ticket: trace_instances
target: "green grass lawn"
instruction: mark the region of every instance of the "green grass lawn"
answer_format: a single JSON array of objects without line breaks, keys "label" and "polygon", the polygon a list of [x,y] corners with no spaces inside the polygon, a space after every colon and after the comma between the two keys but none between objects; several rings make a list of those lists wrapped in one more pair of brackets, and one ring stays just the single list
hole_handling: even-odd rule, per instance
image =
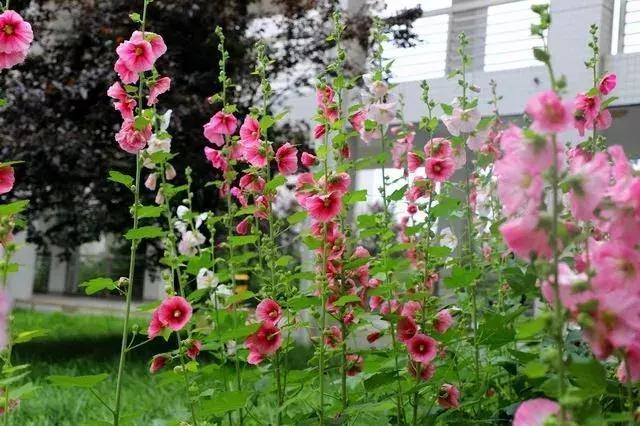
[{"label": "green grass lawn", "polygon": [[[19,409],[11,415],[11,425],[74,425],[94,425],[110,420],[110,414],[89,391],[75,388],[62,388],[54,386],[47,381],[49,375],[84,375],[108,373],[110,378],[96,387],[96,392],[111,404],[114,398],[115,380],[119,354],[122,319],[106,316],[56,313],[45,313],[21,310],[14,312],[14,328],[16,332],[38,329],[47,330],[47,335],[14,347],[14,365],[25,363],[32,365],[30,379],[38,388],[29,398],[22,401]],[[165,419],[180,419],[188,416],[182,397],[176,397],[175,385],[161,376],[153,376],[148,371],[148,364],[152,355],[167,349],[159,339],[129,354],[123,393],[125,415],[132,415],[125,424],[144,425],[163,425],[176,423]],[[135,319],[142,328],[146,328],[147,319]]]}]

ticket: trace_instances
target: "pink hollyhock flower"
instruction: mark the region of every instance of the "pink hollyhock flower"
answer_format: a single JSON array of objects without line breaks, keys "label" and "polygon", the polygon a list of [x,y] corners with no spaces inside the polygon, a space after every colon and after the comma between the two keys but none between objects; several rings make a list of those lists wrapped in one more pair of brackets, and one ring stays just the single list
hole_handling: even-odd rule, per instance
[{"label": "pink hollyhock flower", "polygon": [[583,93],[577,95],[574,101],[574,107],[576,111],[579,111],[587,122],[592,122],[596,117],[600,111],[601,101],[600,97],[596,96],[589,96]]},{"label": "pink hollyhock flower", "polygon": [[20,52],[8,53],[0,52],[0,69],[8,69],[13,67],[16,65],[20,64],[25,61],[28,52],[26,50]]},{"label": "pink hollyhock flower", "polygon": [[433,323],[435,330],[439,333],[444,333],[453,325],[454,321],[453,317],[448,309],[442,309],[437,313]]},{"label": "pink hollyhock flower", "polygon": [[151,32],[146,31],[143,33],[140,31],[134,31],[131,38],[131,41],[147,41],[151,45],[154,62],[160,57],[167,51],[167,47],[162,37],[158,34]]},{"label": "pink hollyhock flower", "polygon": [[407,301],[403,306],[402,308],[401,315],[405,317],[409,317],[413,319],[415,319],[415,317],[416,313],[421,311],[422,307],[421,303],[416,301]]},{"label": "pink hollyhock flower", "polygon": [[367,114],[365,110],[360,110],[355,113],[349,118],[349,121],[355,131],[359,132],[364,128],[364,124],[367,118]]},{"label": "pink hollyhock flower", "polygon": [[611,113],[608,109],[600,111],[593,122],[594,123],[587,123],[587,128],[591,130],[594,126],[598,130],[605,130],[611,127],[613,120]]},{"label": "pink hollyhock flower", "polygon": [[538,94],[529,100],[526,106],[525,111],[533,120],[532,128],[537,131],[545,133],[558,133],[564,131],[572,123],[573,117],[573,109],[571,105],[563,102],[561,98],[553,91],[549,90]]},{"label": "pink hollyhock flower", "polygon": [[240,188],[245,191],[257,193],[261,193],[264,188],[266,183],[264,179],[254,174],[245,174],[240,178],[239,183]]},{"label": "pink hollyhock flower", "polygon": [[464,110],[459,107],[454,107],[451,115],[445,115],[441,116],[441,119],[447,128],[450,134],[454,136],[458,136],[462,133],[471,133],[475,130],[481,119],[481,114],[475,109],[470,109]]},{"label": "pink hollyhock flower", "polygon": [[240,235],[245,235],[250,231],[251,225],[250,217],[247,217],[237,224],[235,229],[237,234]]},{"label": "pink hollyhock flower", "polygon": [[132,72],[141,73],[152,69],[155,61],[153,50],[150,43],[144,40],[128,40],[120,44],[116,49],[117,54],[125,67]]},{"label": "pink hollyhock flower", "polygon": [[317,106],[321,108],[329,105],[334,102],[335,92],[330,85],[325,85],[323,86],[318,86],[316,89],[316,100]]},{"label": "pink hollyhock flower", "polygon": [[211,163],[213,167],[222,171],[226,171],[228,167],[228,164],[221,151],[207,147],[205,147],[204,150],[205,156]]},{"label": "pink hollyhock flower", "polygon": [[355,354],[347,354],[346,357],[347,364],[346,371],[347,376],[354,376],[358,374],[362,371],[363,363],[363,357],[359,355]]},{"label": "pink hollyhock flower", "polygon": [[322,124],[319,124],[314,127],[314,137],[315,139],[319,139],[323,137],[326,133],[326,126]]},{"label": "pink hollyhock flower", "polygon": [[[528,169],[537,173],[541,173],[547,170],[553,163],[553,153],[552,144],[545,138],[538,138],[534,140],[526,138],[522,129],[514,125],[510,125],[507,129],[502,132],[501,141],[501,146],[505,155],[510,157],[512,161],[517,160],[523,163],[527,164]],[[558,163],[563,164],[560,160]]]},{"label": "pink hollyhock flower", "polygon": [[[616,376],[620,382],[625,383],[629,381],[628,372],[629,369],[631,382],[636,382],[640,380],[640,342],[635,342],[626,349],[625,354],[626,358],[619,366],[616,372]],[[629,366],[627,369],[627,362]]]},{"label": "pink hollyhock flower", "polygon": [[387,103],[374,103],[369,106],[369,115],[371,119],[379,124],[385,125],[391,123],[395,119],[396,115],[396,102],[389,102]]},{"label": "pink hollyhock flower", "polygon": [[323,116],[327,121],[331,123],[335,123],[338,120],[340,112],[339,111],[335,106],[330,106],[332,107],[327,107],[322,109],[321,112]]},{"label": "pink hollyhock flower", "polygon": [[437,341],[430,337],[423,334],[418,333],[406,343],[409,354],[412,360],[416,362],[429,363],[437,356]]},{"label": "pink hollyhock flower", "polygon": [[381,337],[381,333],[379,332],[371,332],[373,333],[369,333],[366,337],[367,341],[371,344],[375,342]]},{"label": "pink hollyhock flower", "polygon": [[212,117],[208,123],[203,126],[204,130],[204,136],[212,143],[218,146],[224,145],[224,135],[232,135],[235,131],[237,127],[237,120],[233,114],[226,113],[222,111],[219,111]]},{"label": "pink hollyhock flower", "polygon": [[[335,192],[341,195],[345,194],[349,189],[351,182],[351,178],[349,174],[345,172],[340,173],[329,175],[328,182],[326,185],[326,190],[329,192]],[[325,179],[323,176],[318,182],[319,187],[325,188]]]},{"label": "pink hollyhock flower", "polygon": [[534,214],[527,214],[524,216],[512,219],[500,226],[500,230],[507,245],[517,256],[523,259],[528,260],[531,254],[534,253],[544,258],[549,258],[553,252],[549,245],[547,232],[538,227],[538,217]]},{"label": "pink hollyhock flower", "polygon": [[608,189],[610,174],[609,162],[606,153],[600,152],[595,155],[594,159],[578,168],[574,172],[570,179],[571,189],[568,196],[572,212],[575,218],[579,220],[591,220],[595,218],[594,212],[605,196]]},{"label": "pink hollyhock flower", "polygon": [[147,333],[149,338],[152,339],[159,335],[164,329],[164,324],[160,320],[158,316],[159,312],[157,308],[152,314],[152,318],[148,327]]},{"label": "pink hollyhock flower", "polygon": [[269,321],[264,321],[258,331],[246,339],[245,346],[252,352],[256,352],[264,356],[275,353],[280,347],[283,341],[283,337],[279,328],[273,323]]},{"label": "pink hollyhock flower", "polygon": [[398,338],[401,342],[406,343],[410,340],[416,335],[418,331],[418,327],[415,321],[412,317],[406,316],[402,316],[397,324],[397,334]]},{"label": "pink hollyhock flower", "polygon": [[0,165],[0,195],[10,192],[12,190],[15,183],[15,175],[14,168],[9,165],[4,166]]},{"label": "pink hollyhock flower", "polygon": [[147,141],[152,137],[152,128],[150,124],[146,125],[143,129],[137,129],[133,120],[125,120],[122,125],[120,131],[116,134],[115,138],[122,150],[129,153],[134,154],[145,148]]},{"label": "pink hollyhock flower", "polygon": [[164,327],[167,327],[174,331],[179,331],[187,324],[192,314],[192,308],[185,298],[178,296],[173,296],[164,300],[157,309],[158,313],[158,320],[162,323]]},{"label": "pink hollyhock flower", "polygon": [[[570,311],[574,313],[578,311],[578,305],[587,301],[592,298],[593,294],[586,289],[587,277],[585,273],[576,274],[566,263],[563,262],[558,265],[558,276],[560,300],[563,306]],[[553,288],[553,275],[546,281],[542,283],[542,294],[549,304],[555,304],[555,292]]]},{"label": "pink hollyhock flower", "polygon": [[152,359],[151,364],[149,370],[152,374],[157,372],[163,368],[170,359],[170,357],[164,354],[159,354],[161,355],[155,355]]},{"label": "pink hollyhock flower", "polygon": [[513,426],[544,426],[549,418],[560,413],[560,405],[557,403],[551,400],[543,398],[538,398],[530,400],[521,403],[515,413]]},{"label": "pink hollyhock flower", "polygon": [[502,204],[503,210],[506,215],[512,215],[518,212],[537,210],[542,199],[544,181],[542,175],[524,159],[518,158],[511,155],[506,155],[501,159],[495,162],[494,172],[497,177],[497,190],[499,198]]},{"label": "pink hollyhock flower", "polygon": [[150,173],[145,181],[144,186],[148,189],[152,191],[155,191],[157,186],[157,177],[158,177],[157,173]]},{"label": "pink hollyhock flower", "polygon": [[616,74],[608,73],[603,76],[599,83],[598,87],[601,94],[606,96],[614,90],[617,84],[617,78]]},{"label": "pink hollyhock flower", "polygon": [[312,167],[316,164],[317,160],[317,157],[307,152],[303,152],[301,156],[301,163],[306,167]]},{"label": "pink hollyhock flower", "polygon": [[484,130],[476,130],[471,133],[467,139],[466,143],[468,148],[472,151],[476,152],[481,151],[483,147],[488,140],[489,134],[489,128]]},{"label": "pink hollyhock flower", "polygon": [[248,203],[242,191],[237,187],[234,187],[230,189],[230,191],[231,195],[237,199],[237,200],[243,208],[248,206]]},{"label": "pink hollyhock flower", "polygon": [[158,101],[158,96],[165,93],[170,90],[171,84],[171,79],[168,77],[161,77],[151,86],[149,94],[147,97],[148,101],[147,102],[149,106],[156,105]]},{"label": "pink hollyhock flower", "polygon": [[123,120],[133,120],[134,116],[134,110],[137,105],[136,100],[129,96],[119,82],[115,82],[107,91],[107,95],[118,102],[114,102],[114,106],[116,110],[120,112]]},{"label": "pink hollyhock flower", "polygon": [[201,350],[202,344],[200,340],[193,340],[190,345],[186,353],[188,357],[192,359],[194,361],[199,354]]},{"label": "pink hollyhock flower", "polygon": [[424,162],[424,160],[420,155],[411,151],[407,153],[407,166],[408,170],[412,173],[416,171]]},{"label": "pink hollyhock flower", "polygon": [[118,59],[114,65],[114,69],[123,83],[128,84],[132,84],[137,82],[139,78],[139,74],[127,67],[125,63],[122,59]]},{"label": "pink hollyhock flower", "polygon": [[399,313],[401,306],[400,302],[396,299],[391,299],[393,300],[383,302],[380,306],[380,313],[383,315],[388,315],[394,313]]},{"label": "pink hollyhock flower", "polygon": [[251,116],[247,116],[244,121],[240,129],[240,138],[243,143],[257,143],[260,139],[260,124],[257,119]]},{"label": "pink hollyhock flower", "polygon": [[424,148],[425,156],[428,158],[446,158],[451,157],[452,153],[452,146],[451,142],[447,139],[443,138],[433,138],[426,143]]},{"label": "pink hollyhock flower", "polygon": [[612,170],[612,174],[614,178],[618,181],[624,180],[630,178],[633,173],[633,170],[629,161],[621,145],[612,145],[606,150],[611,157],[613,163]]},{"label": "pink hollyhock flower", "polygon": [[451,384],[443,384],[440,390],[437,401],[440,406],[445,409],[457,408],[459,405],[460,392],[456,386]]},{"label": "pink hollyhock flower", "polygon": [[435,365],[431,363],[420,363],[408,362],[408,371],[411,376],[417,377],[418,373],[417,369],[419,368],[420,372],[420,380],[427,381],[431,379],[435,373]]},{"label": "pink hollyhock flower", "polygon": [[335,326],[331,326],[328,333],[325,333],[324,341],[325,345],[330,346],[328,347],[335,348],[340,343],[341,343],[343,339],[343,335],[341,329],[337,326],[333,325]]},{"label": "pink hollyhock flower", "polygon": [[271,299],[265,299],[259,303],[256,309],[256,317],[262,321],[270,321],[273,323],[277,323],[281,319],[282,315],[282,310],[279,304],[275,301]]},{"label": "pink hollyhock flower", "polygon": [[28,22],[24,21],[22,17],[16,12],[12,10],[5,10],[0,16],[0,53],[10,54],[19,53],[26,53],[33,39],[33,34],[31,26]]},{"label": "pink hollyhock flower", "polygon": [[261,363],[264,359],[266,357],[262,354],[258,352],[252,351],[251,350],[247,358],[247,362],[252,365],[257,365]]},{"label": "pink hollyhock flower", "polygon": [[593,281],[599,291],[612,291],[618,289],[627,289],[638,292],[640,281],[640,253],[635,249],[619,241],[609,241],[593,244],[591,255],[592,266],[596,273]]},{"label": "pink hollyhock flower", "polygon": [[260,140],[254,143],[246,142],[248,143],[242,143],[243,151],[243,156],[246,161],[255,167],[262,168],[266,166],[268,162],[268,155],[272,152],[270,147],[261,141]]},{"label": "pink hollyhock flower", "polygon": [[437,182],[442,182],[446,181],[453,175],[455,166],[454,161],[450,158],[437,158],[431,157],[426,159],[425,164],[425,168],[426,176],[431,179]]},{"label": "pink hollyhock flower", "polygon": [[275,158],[276,162],[279,172],[283,175],[290,175],[296,173],[298,169],[297,150],[292,144],[287,142],[283,145],[276,151]]},{"label": "pink hollyhock flower", "polygon": [[452,154],[451,158],[454,163],[454,170],[460,169],[465,166],[466,162],[466,150],[463,144],[462,146],[452,147]]},{"label": "pink hollyhock flower", "polygon": [[327,195],[313,195],[307,198],[304,204],[304,206],[308,211],[311,217],[319,222],[325,223],[334,219],[340,212],[342,208],[342,199],[340,194],[336,192],[332,192]]}]

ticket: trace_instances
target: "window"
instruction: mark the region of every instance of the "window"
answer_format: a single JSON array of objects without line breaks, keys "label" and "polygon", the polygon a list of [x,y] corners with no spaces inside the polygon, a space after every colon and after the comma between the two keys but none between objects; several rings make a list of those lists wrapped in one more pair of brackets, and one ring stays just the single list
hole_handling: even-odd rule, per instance
[{"label": "window", "polygon": [[543,45],[538,37],[532,36],[530,32],[531,25],[538,22],[538,17],[531,9],[532,5],[541,3],[540,0],[524,0],[499,5],[489,6],[487,10],[487,23],[485,47],[484,70],[489,71],[506,70],[539,65],[538,61],[534,58],[532,48]]},{"label": "window", "polygon": [[623,0],[621,2],[624,6],[624,28],[622,38],[622,49],[623,53],[629,53],[640,52],[640,0]]},{"label": "window", "polygon": [[429,12],[438,10],[451,8],[452,4],[452,0],[387,0],[386,10],[384,11],[384,15],[387,16],[394,14],[402,10],[413,8],[420,6],[423,12]]}]

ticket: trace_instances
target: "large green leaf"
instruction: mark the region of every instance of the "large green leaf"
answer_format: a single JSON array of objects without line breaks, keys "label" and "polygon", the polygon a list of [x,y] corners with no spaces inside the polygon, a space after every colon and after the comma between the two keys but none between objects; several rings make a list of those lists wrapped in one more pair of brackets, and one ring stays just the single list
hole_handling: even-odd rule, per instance
[{"label": "large green leaf", "polygon": [[68,376],[56,375],[48,376],[48,379],[52,384],[63,387],[75,387],[90,388],[107,379],[109,375],[106,373],[101,373],[103,374],[80,376]]},{"label": "large green leaf", "polygon": [[112,279],[106,278],[94,278],[94,279],[84,282],[79,287],[85,287],[86,294],[91,295],[103,290],[115,290],[117,287],[115,283]]},{"label": "large green leaf", "polygon": [[212,395],[214,399],[202,401],[200,406],[199,413],[200,417],[213,416],[219,416],[231,411],[240,409],[246,406],[250,393],[247,391],[230,391]]},{"label": "large green leaf", "polygon": [[130,229],[125,235],[125,239],[130,240],[151,239],[158,238],[164,236],[164,232],[161,228],[154,226],[145,226],[135,229]]}]

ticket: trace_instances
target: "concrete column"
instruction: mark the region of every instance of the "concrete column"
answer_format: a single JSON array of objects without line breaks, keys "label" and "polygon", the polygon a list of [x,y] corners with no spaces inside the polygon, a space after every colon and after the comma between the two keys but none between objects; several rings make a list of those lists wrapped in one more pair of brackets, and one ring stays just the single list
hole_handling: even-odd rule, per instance
[{"label": "concrete column", "polygon": [[15,240],[21,247],[17,253],[12,257],[12,262],[18,264],[19,268],[18,272],[11,274],[8,279],[8,287],[10,295],[14,299],[25,300],[29,300],[33,293],[33,287],[35,275],[36,257],[36,246],[31,244],[26,243],[26,232],[21,232],[15,236]]},{"label": "concrete column", "polygon": [[62,294],[66,291],[67,273],[67,260],[61,259],[62,249],[58,247],[52,246],[50,250],[51,261],[50,265],[48,281],[48,292],[52,294]]}]

